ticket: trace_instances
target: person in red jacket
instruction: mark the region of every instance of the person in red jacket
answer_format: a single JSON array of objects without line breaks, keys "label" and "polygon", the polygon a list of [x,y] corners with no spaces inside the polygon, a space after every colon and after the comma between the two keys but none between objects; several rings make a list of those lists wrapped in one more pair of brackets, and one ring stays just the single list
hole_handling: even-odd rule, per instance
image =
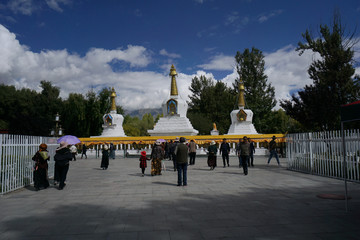
[{"label": "person in red jacket", "polygon": [[142,175],[143,177],[145,173],[145,169],[147,168],[147,160],[150,160],[150,158],[147,158],[146,155],[146,151],[142,151],[141,154],[139,161],[140,161],[140,167],[142,170]]}]

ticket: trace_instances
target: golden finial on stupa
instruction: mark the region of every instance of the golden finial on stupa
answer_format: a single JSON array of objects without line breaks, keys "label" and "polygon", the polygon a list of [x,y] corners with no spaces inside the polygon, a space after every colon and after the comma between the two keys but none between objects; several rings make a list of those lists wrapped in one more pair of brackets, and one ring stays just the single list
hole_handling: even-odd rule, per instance
[{"label": "golden finial on stupa", "polygon": [[169,76],[171,76],[171,96],[177,96],[178,94],[177,86],[176,81],[175,75],[176,77],[177,75],[177,73],[175,68],[173,64],[171,67]]},{"label": "golden finial on stupa", "polygon": [[239,95],[238,104],[239,108],[244,107],[245,107],[245,103],[244,94],[245,89],[244,84],[242,79],[240,77],[239,86]]},{"label": "golden finial on stupa", "polygon": [[116,93],[114,89],[114,87],[112,87],[112,91],[110,96],[111,100],[111,107],[110,111],[114,111],[118,110],[116,108],[115,97],[116,99]]}]

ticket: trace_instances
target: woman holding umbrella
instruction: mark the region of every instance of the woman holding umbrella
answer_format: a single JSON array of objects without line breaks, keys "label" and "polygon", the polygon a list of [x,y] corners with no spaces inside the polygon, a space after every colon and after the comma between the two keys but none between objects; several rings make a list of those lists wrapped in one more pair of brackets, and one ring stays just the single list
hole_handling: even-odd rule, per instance
[{"label": "woman holding umbrella", "polygon": [[65,186],[65,182],[67,174],[69,167],[69,161],[72,159],[72,155],[69,148],[68,147],[68,143],[63,141],[60,143],[60,147],[56,149],[56,153],[54,157],[55,163],[55,169],[57,173],[56,174],[60,183],[59,184],[59,190],[62,190]]}]

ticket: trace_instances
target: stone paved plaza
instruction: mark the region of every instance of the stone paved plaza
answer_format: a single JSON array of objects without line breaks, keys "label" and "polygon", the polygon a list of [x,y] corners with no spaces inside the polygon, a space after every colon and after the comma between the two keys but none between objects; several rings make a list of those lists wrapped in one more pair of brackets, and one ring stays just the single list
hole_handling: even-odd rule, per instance
[{"label": "stone paved plaza", "polygon": [[230,167],[222,168],[222,160],[218,160],[218,166],[214,171],[210,171],[206,164],[206,158],[197,158],[195,166],[188,167],[188,187],[176,187],[177,176],[172,167],[172,162],[165,160],[166,168],[162,176],[151,177],[148,166],[145,177],[141,177],[138,158],[118,158],[110,161],[109,170],[100,170],[100,159],[91,157],[71,162],[66,187],[61,192],[52,185],[47,189],[36,192],[32,186],[0,197],[0,239],[148,239],[169,239],[174,240],[197,239],[257,239],[261,240],[280,239],[305,239],[310,240],[327,239],[360,239],[360,184],[348,183],[349,195],[353,198],[348,202],[349,212],[345,212],[345,200],[318,199],[317,195],[323,193],[344,194],[344,181],[294,172],[286,170],[286,159],[282,159],[282,167],[277,166],[275,159],[267,166],[265,157],[256,157],[255,167],[249,169],[249,175],[245,176],[238,166],[238,160],[234,157],[230,159]]}]

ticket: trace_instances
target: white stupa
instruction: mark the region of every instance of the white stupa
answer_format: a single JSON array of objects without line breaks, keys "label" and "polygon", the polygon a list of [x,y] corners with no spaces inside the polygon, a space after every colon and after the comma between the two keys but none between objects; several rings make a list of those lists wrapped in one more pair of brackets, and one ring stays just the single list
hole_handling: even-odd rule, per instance
[{"label": "white stupa", "polygon": [[155,125],[153,130],[148,130],[148,133],[152,136],[182,136],[197,135],[198,131],[194,129],[191,123],[187,117],[186,117],[188,106],[185,100],[182,99],[178,94],[176,80],[175,76],[177,75],[175,67],[172,65],[170,70],[171,82],[171,86],[170,97],[163,102],[162,105],[163,117],[161,117]]},{"label": "white stupa", "polygon": [[252,122],[253,116],[253,112],[249,109],[245,109],[245,105],[244,92],[245,88],[243,83],[240,78],[239,89],[239,96],[238,105],[239,109],[234,110],[230,113],[232,123],[227,134],[228,135],[237,135],[254,134],[258,134]]},{"label": "white stupa", "polygon": [[113,87],[112,89],[111,98],[111,106],[110,113],[105,114],[103,117],[104,124],[102,125],[103,129],[103,131],[101,135],[96,137],[126,137],[122,126],[124,118],[121,114],[117,114],[116,105],[115,103],[116,93]]}]

